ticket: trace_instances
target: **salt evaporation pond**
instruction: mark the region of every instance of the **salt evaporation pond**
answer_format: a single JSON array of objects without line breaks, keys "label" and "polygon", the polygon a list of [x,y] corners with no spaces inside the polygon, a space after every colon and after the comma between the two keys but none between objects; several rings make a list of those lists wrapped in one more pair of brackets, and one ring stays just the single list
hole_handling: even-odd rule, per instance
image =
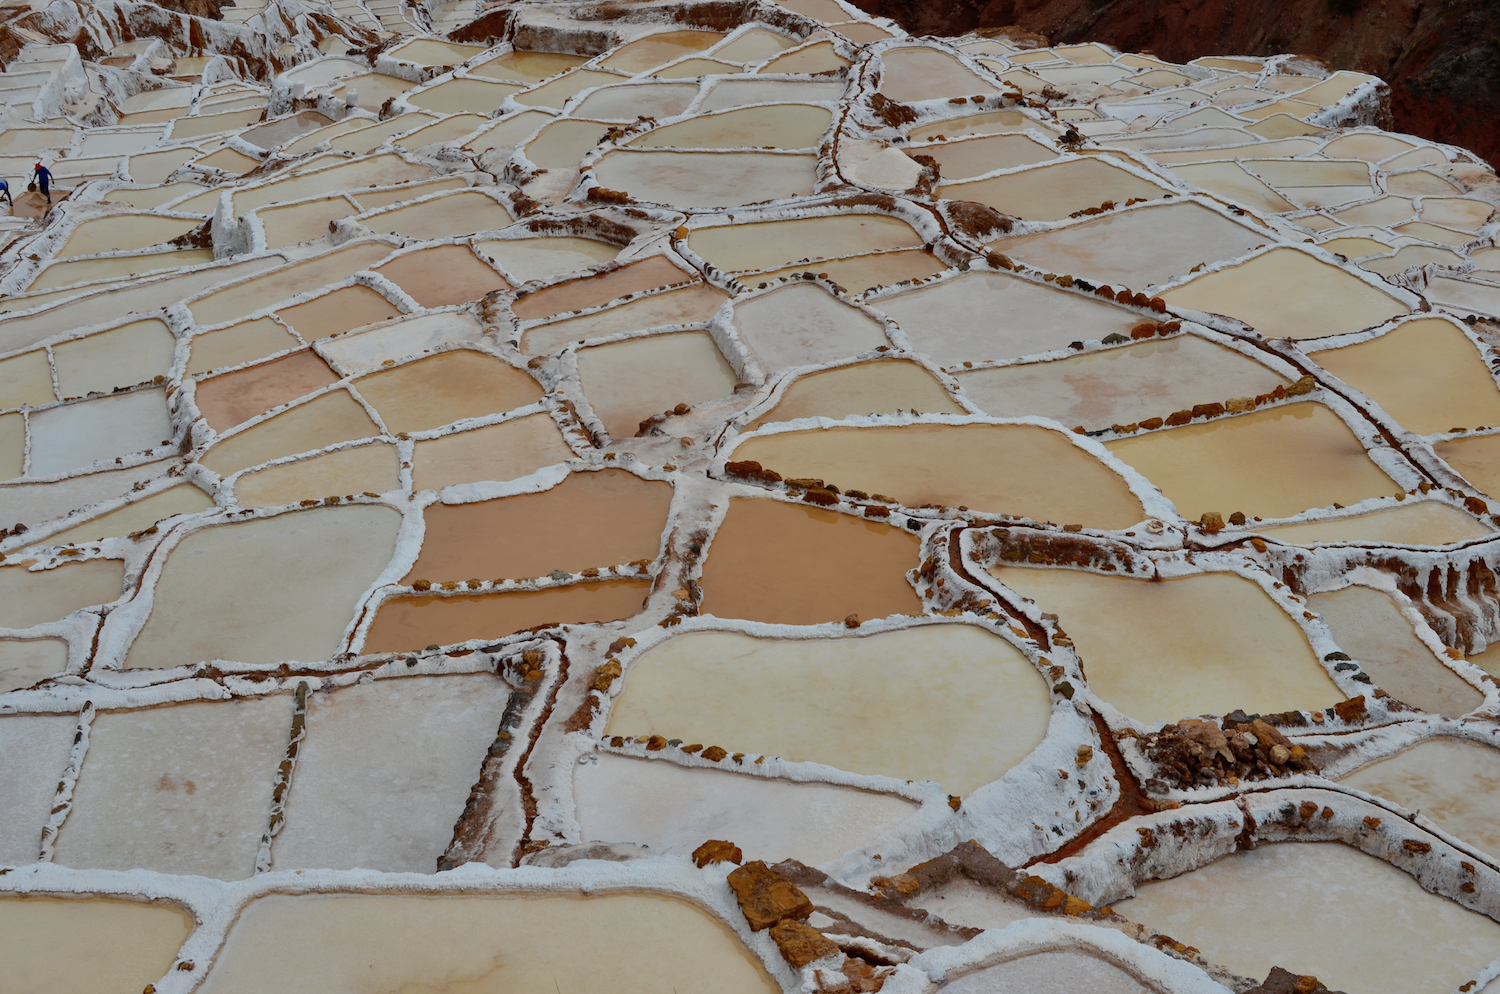
[{"label": "salt evaporation pond", "polygon": [[[16,199],[0,220],[0,988],[42,992],[457,991],[1099,992],[1181,994],[1281,988],[1473,992],[1499,984],[1494,807],[1500,487],[1500,201],[1490,166],[1460,147],[1389,132],[1391,89],[1376,78],[1290,55],[1209,52],[1187,64],[1003,28],[921,37],[843,0],[773,0],[755,5],[336,2],[322,9],[226,5],[220,18],[138,4],[10,21],[0,162]],[[55,172],[52,200],[21,188],[38,159]]]}]

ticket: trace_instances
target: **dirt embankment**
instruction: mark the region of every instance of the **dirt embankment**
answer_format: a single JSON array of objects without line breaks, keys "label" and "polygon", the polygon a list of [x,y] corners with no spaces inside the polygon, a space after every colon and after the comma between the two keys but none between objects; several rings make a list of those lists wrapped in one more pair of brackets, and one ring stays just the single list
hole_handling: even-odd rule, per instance
[{"label": "dirt embankment", "polygon": [[854,0],[866,12],[892,18],[913,34],[953,35],[980,28],[1016,25],[1060,43],[1096,40],[1127,51],[1148,52],[1177,63],[1212,54],[1268,55],[1289,52],[1319,57],[1334,66],[1378,75],[1390,82],[1396,130],[1462,146],[1500,166],[1500,0]]},{"label": "dirt embankment", "polygon": [[231,0],[149,0],[159,6],[193,16],[214,20],[222,20],[223,16],[221,8],[226,6],[231,7],[236,6]]}]

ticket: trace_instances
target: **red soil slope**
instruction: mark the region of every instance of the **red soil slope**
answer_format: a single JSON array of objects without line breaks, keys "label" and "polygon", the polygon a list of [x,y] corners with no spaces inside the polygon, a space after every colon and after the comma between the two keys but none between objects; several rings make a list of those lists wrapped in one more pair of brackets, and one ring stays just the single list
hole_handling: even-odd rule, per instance
[{"label": "red soil slope", "polygon": [[1500,0],[854,0],[867,12],[892,18],[913,34],[959,34],[976,29],[1015,25],[1047,36],[1054,43],[1096,40],[1127,51],[1148,52],[1179,63],[1210,54],[1267,55],[1290,52],[1319,57],[1334,67],[1376,74],[1390,82],[1394,129],[1465,147],[1500,165]]}]

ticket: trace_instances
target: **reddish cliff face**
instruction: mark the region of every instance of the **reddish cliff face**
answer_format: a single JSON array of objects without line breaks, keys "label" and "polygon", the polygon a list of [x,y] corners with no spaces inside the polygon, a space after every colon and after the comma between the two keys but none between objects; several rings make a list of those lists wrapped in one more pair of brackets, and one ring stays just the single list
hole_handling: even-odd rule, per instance
[{"label": "reddish cliff face", "polygon": [[1500,165],[1500,0],[854,0],[863,10],[894,19],[913,34],[957,34],[981,28],[1015,25],[1047,36],[1052,42],[1100,41],[1127,51],[1148,52],[1179,63],[1210,54],[1266,55],[1289,52],[1315,56],[1335,67],[1377,74],[1391,83],[1394,129],[1466,147]]}]

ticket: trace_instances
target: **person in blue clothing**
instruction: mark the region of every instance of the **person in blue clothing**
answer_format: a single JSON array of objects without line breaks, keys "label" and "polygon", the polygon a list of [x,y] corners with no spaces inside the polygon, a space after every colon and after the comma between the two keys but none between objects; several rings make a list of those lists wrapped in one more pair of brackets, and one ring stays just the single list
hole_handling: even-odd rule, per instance
[{"label": "person in blue clothing", "polygon": [[41,193],[46,197],[46,202],[51,205],[50,186],[53,177],[49,169],[39,162],[34,167],[33,176]]},{"label": "person in blue clothing", "polygon": [[0,178],[0,195],[11,208],[14,209],[14,204],[8,182],[5,178]]}]

